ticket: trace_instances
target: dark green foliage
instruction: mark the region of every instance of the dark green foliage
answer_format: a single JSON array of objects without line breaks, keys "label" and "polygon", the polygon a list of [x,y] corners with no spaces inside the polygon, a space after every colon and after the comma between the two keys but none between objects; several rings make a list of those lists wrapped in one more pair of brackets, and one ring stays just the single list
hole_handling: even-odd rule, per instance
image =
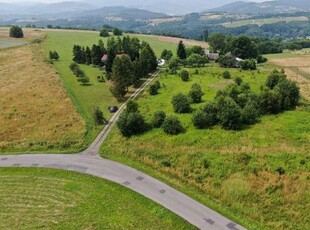
[{"label": "dark green foliage", "polygon": [[172,104],[175,112],[178,113],[190,113],[192,110],[190,106],[190,102],[189,98],[185,95],[181,93],[180,93],[176,95],[175,95],[172,100]]},{"label": "dark green foliage", "polygon": [[161,54],[161,58],[167,61],[171,59],[173,55],[172,51],[170,50],[164,49]]},{"label": "dark green foliage", "polygon": [[227,44],[226,43],[226,38],[224,34],[218,33],[212,33],[208,40],[210,46],[213,52],[218,52],[223,53],[226,48]]},{"label": "dark green foliage", "polygon": [[103,55],[103,53],[101,47],[99,45],[95,45],[95,43],[92,47],[91,52],[91,56],[92,64],[98,66],[102,65],[101,59]]},{"label": "dark green foliage", "polygon": [[258,55],[257,59],[257,63],[259,64],[267,62],[269,60],[267,58],[261,55]]},{"label": "dark green foliage", "polygon": [[206,126],[209,127],[210,127],[217,124],[218,122],[217,116],[218,110],[217,106],[215,102],[207,102],[203,108],[202,109],[205,113],[207,117],[206,122]]},{"label": "dark green foliage", "polygon": [[119,100],[126,95],[128,86],[131,84],[133,78],[133,74],[132,63],[129,58],[128,56],[124,55],[123,56],[115,58],[114,63],[113,61],[112,73],[113,87],[111,91],[115,97]]},{"label": "dark green foliage", "polygon": [[78,45],[74,45],[73,50],[73,61],[80,64],[84,63],[84,57],[82,47]]},{"label": "dark green foliage", "polygon": [[157,66],[157,59],[155,54],[153,50],[148,43],[143,42],[142,44],[142,48],[140,56],[141,64],[142,62],[142,67],[144,75],[146,75],[151,72],[156,70]]},{"label": "dark green foliage", "polygon": [[171,58],[169,62],[169,69],[171,74],[175,74],[177,73],[177,69],[178,69],[180,63],[180,59],[176,58]]},{"label": "dark green foliage", "polygon": [[59,54],[55,51],[49,51],[49,56],[50,60],[59,60]]},{"label": "dark green foliage", "polygon": [[231,77],[231,75],[229,71],[227,70],[225,70],[222,75],[224,79],[230,79]]},{"label": "dark green foliage", "polygon": [[140,59],[136,59],[136,60],[132,62],[133,71],[133,75],[132,84],[136,87],[138,87],[140,83],[140,80],[144,75],[142,64],[141,60]]},{"label": "dark green foliage", "polygon": [[191,90],[189,93],[189,97],[190,97],[192,102],[195,103],[199,103],[202,101],[202,97],[204,94],[202,91],[201,86],[198,84],[196,83],[192,85]]},{"label": "dark green foliage", "polygon": [[105,29],[103,27],[100,31],[100,37],[109,37],[109,32]]},{"label": "dark green foliage", "polygon": [[187,59],[187,65],[189,65],[191,67],[201,67],[205,65],[209,61],[207,56],[206,55],[202,55],[194,53],[192,53]]},{"label": "dark green foliage", "polygon": [[300,95],[299,88],[296,84],[296,83],[290,80],[285,79],[280,82],[279,83],[275,88],[275,91],[279,93],[280,95],[280,105],[282,109],[283,110],[287,110],[294,109],[296,106],[298,102]]},{"label": "dark green foliage", "polygon": [[156,111],[154,114],[152,119],[152,123],[153,127],[158,128],[160,128],[165,120],[166,116],[166,113],[163,111]]},{"label": "dark green foliage", "polygon": [[162,125],[162,127],[165,133],[172,135],[177,135],[185,131],[184,130],[184,129],[179,118],[174,116],[171,116],[166,118]]},{"label": "dark green foliage", "polygon": [[105,64],[105,69],[108,74],[110,74],[112,71],[113,63],[116,56],[116,51],[114,49],[110,48],[109,47],[107,52],[108,58]]},{"label": "dark green foliage", "polygon": [[138,112],[138,103],[137,103],[134,101],[130,100],[126,105],[126,111],[130,113],[133,113]]},{"label": "dark green foliage", "polygon": [[199,109],[200,110],[196,110],[193,114],[192,117],[192,121],[194,126],[199,129],[203,129],[209,127],[208,122],[208,117],[207,115],[203,110]]},{"label": "dark green foliage", "polygon": [[10,29],[9,35],[11,36],[9,37],[18,38],[23,38],[24,36],[24,34],[22,28],[21,28],[17,26],[12,26]]},{"label": "dark green foliage", "polygon": [[218,60],[218,62],[222,68],[230,68],[234,67],[234,61],[232,57],[226,56],[220,56]]},{"label": "dark green foliage", "polygon": [[123,31],[118,28],[114,28],[113,30],[113,34],[116,36],[122,36],[123,32]]},{"label": "dark green foliage", "polygon": [[149,91],[150,95],[157,95],[158,94],[158,90],[159,90],[158,84],[152,84],[151,86],[150,84]]},{"label": "dark green foliage", "polygon": [[123,136],[127,137],[131,137],[130,136],[142,133],[145,131],[146,131],[147,126],[145,122],[144,118],[140,113],[136,112],[132,113],[127,111],[124,111],[121,115],[117,123],[117,125],[119,129]]},{"label": "dark green foliage", "polygon": [[258,120],[260,114],[259,111],[257,102],[251,100],[249,101],[248,101],[242,110],[242,114],[241,115],[242,119],[242,123],[245,124],[250,125],[255,124]]},{"label": "dark green foliage", "polygon": [[268,77],[266,81],[266,84],[265,84],[268,88],[273,89],[279,82],[284,80],[285,78],[286,80],[286,76],[282,73],[277,70],[274,70]]},{"label": "dark green foliage", "polygon": [[90,65],[92,62],[92,53],[89,47],[87,46],[85,50],[85,64]]},{"label": "dark green foliage", "polygon": [[83,84],[84,85],[88,84],[90,80],[89,79],[87,76],[83,76],[85,77],[80,77],[76,80],[79,80],[77,81]]},{"label": "dark green foliage", "polygon": [[206,54],[204,52],[205,49],[203,47],[199,46],[191,46],[193,47],[186,48],[186,52],[187,56],[188,57],[193,54],[197,54],[201,56]]},{"label": "dark green foliage", "polygon": [[184,41],[179,41],[178,47],[177,50],[177,54],[178,58],[182,60],[182,59],[186,59],[187,58],[186,53],[185,46],[183,42]]},{"label": "dark green foliage", "polygon": [[98,107],[94,109],[93,112],[93,118],[96,124],[98,125],[102,125],[107,123],[107,121],[104,117],[103,113]]},{"label": "dark green foliage", "polygon": [[244,59],[256,59],[258,55],[258,51],[257,46],[254,41],[252,41],[249,37],[245,36],[242,35],[242,36],[232,38],[229,44],[229,49],[232,53],[234,55],[237,57]]},{"label": "dark green foliage", "polygon": [[257,69],[256,65],[256,61],[253,59],[246,59],[243,61],[241,61],[239,65],[242,70],[255,70]]},{"label": "dark green foliage", "polygon": [[258,43],[257,47],[260,54],[268,54],[281,53],[283,52],[283,48],[281,44],[281,43],[275,41],[267,40],[268,41],[263,41]]},{"label": "dark green foliage", "polygon": [[222,97],[217,99],[217,103],[218,111],[217,117],[220,123],[224,129],[231,130],[239,130],[241,127],[242,122],[241,117],[241,110],[240,108],[232,98],[228,97]]},{"label": "dark green foliage", "polygon": [[281,95],[277,92],[268,88],[264,89],[263,89],[259,97],[259,101],[260,109],[262,114],[276,114],[280,112],[281,112]]},{"label": "dark green foliage", "polygon": [[239,86],[243,83],[243,79],[240,77],[236,77],[234,80],[237,85]]},{"label": "dark green foliage", "polygon": [[182,80],[182,81],[186,82],[190,80],[189,76],[189,72],[187,70],[183,70],[180,72],[180,76]]},{"label": "dark green foliage", "polygon": [[83,70],[81,69],[79,65],[75,63],[71,63],[69,67],[70,69],[74,74],[77,78],[77,81],[83,84],[83,85],[87,85],[85,84],[89,83],[89,79],[85,74]]}]

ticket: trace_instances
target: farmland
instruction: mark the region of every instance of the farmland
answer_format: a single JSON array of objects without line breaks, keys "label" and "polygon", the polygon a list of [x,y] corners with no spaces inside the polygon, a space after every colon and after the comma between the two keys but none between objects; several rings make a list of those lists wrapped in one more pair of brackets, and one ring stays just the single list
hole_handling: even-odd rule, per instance
[{"label": "farmland", "polygon": [[[53,67],[44,61],[44,52],[38,43],[30,45],[2,50],[0,52],[0,76],[1,80],[0,87],[0,92],[1,96],[0,101],[1,112],[0,119],[0,152],[33,151],[46,150],[53,151],[75,151],[79,149],[83,146],[83,141],[86,130],[84,121],[80,117],[72,103],[68,97]],[[28,34],[26,31],[26,40],[22,39],[21,42],[41,37],[41,32]]]},{"label": "farmland", "polygon": [[179,217],[165,209],[159,205],[119,185],[97,178],[76,173],[60,171],[58,170],[26,168],[0,168],[0,196],[1,200],[0,207],[0,229],[7,229],[107,229],[196,229]]},{"label": "farmland", "polygon": [[293,22],[302,22],[310,20],[308,19],[310,18],[303,16],[299,16],[301,17],[283,17],[275,18],[257,19],[253,19],[245,20],[235,21],[224,23],[222,25],[228,28],[244,26],[245,25],[254,24],[260,26],[264,25],[265,24],[270,24],[280,22],[288,22],[286,23]]},{"label": "farmland", "polygon": [[[146,171],[162,179],[222,213],[238,221],[250,229],[304,229],[307,225],[306,221],[309,217],[308,212],[300,211],[306,208],[302,203],[310,198],[307,192],[309,185],[308,181],[310,138],[310,120],[309,111],[303,107],[277,115],[264,116],[259,123],[240,131],[226,131],[218,127],[205,130],[198,130],[193,127],[190,114],[174,114],[171,102],[172,96],[180,92],[187,93],[193,83],[199,83],[205,93],[202,104],[191,105],[193,109],[197,109],[207,101],[212,100],[218,90],[223,88],[232,81],[221,79],[222,70],[215,64],[210,64],[206,67],[199,70],[199,74],[194,74],[195,69],[189,69],[191,76],[190,82],[182,82],[178,75],[171,75],[164,73],[160,76],[159,80],[163,86],[157,96],[151,96],[146,93],[138,100],[140,111],[150,123],[154,111],[163,110],[169,115],[175,115],[179,117],[187,132],[176,136],[169,136],[160,129],[154,129],[144,134],[124,139],[116,128],[102,147],[102,156],[128,164]],[[242,76],[244,82],[250,83],[252,89],[258,93],[272,67],[267,66],[260,67],[263,71],[248,71],[230,70],[233,77]],[[281,166],[288,172],[283,176],[279,176],[275,170]],[[289,224],[294,221],[294,225]]]}]

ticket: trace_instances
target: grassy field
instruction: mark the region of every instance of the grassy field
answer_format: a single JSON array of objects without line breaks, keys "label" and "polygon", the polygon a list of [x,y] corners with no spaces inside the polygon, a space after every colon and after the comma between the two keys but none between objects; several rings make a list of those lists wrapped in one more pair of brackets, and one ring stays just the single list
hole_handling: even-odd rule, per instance
[{"label": "grassy field", "polygon": [[[0,72],[0,108],[1,112],[0,117],[0,152],[35,151],[76,151],[83,146],[83,140],[86,132],[85,123],[80,117],[67,95],[65,90],[59,80],[59,77],[51,65],[45,62],[44,58],[44,52],[39,44],[33,44],[25,46],[1,50],[0,53],[0,63],[1,67]],[[42,33],[31,33],[25,32],[26,38],[21,40],[21,42],[41,37]]]},{"label": "grassy field", "polygon": [[43,229],[196,229],[182,219],[161,206],[138,194],[128,189],[121,186],[98,178],[76,173],[63,171],[46,169],[16,168],[0,168],[0,229]]},{"label": "grassy field", "polygon": [[[142,135],[126,138],[122,137],[117,129],[114,129],[107,141],[102,147],[102,156],[123,162],[136,167],[162,179],[245,226],[250,229],[307,229],[310,210],[306,204],[310,201],[309,187],[310,151],[310,112],[301,107],[294,111],[289,111],[278,115],[264,116],[258,124],[238,132],[221,130],[220,126],[205,130],[196,130],[191,123],[191,115],[177,115],[186,129],[186,133],[176,136],[168,136],[160,129],[154,129]],[[218,77],[223,72],[216,64],[212,64],[207,67],[199,70],[199,75],[192,75],[191,81],[185,83],[177,76],[163,73],[159,80],[164,86],[157,96],[149,96],[146,92],[138,101],[141,113],[150,121],[152,114],[158,110],[164,110],[169,115],[174,114],[171,104],[172,96],[180,92],[187,93],[193,83],[200,83],[205,94],[203,103],[191,106],[195,109],[203,105],[205,101],[213,99],[217,90],[232,82]],[[233,77],[242,76],[245,82],[249,82],[254,91],[258,91],[266,79],[268,72],[241,72],[237,70],[231,70]],[[286,172],[282,177],[274,170],[282,166]]]},{"label": "grassy field", "polygon": [[260,26],[264,25],[265,24],[270,24],[280,22],[288,22],[286,23],[293,22],[299,22],[308,21],[309,19],[309,18],[304,16],[300,16],[298,17],[291,17],[273,18],[262,19],[246,20],[234,21],[231,23],[232,22],[223,23],[222,25],[228,28],[244,26],[245,25],[254,24]]}]

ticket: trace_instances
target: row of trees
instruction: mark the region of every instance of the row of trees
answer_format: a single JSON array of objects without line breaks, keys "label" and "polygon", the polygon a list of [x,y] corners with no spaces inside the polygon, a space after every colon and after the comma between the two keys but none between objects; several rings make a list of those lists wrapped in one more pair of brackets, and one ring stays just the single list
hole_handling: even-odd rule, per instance
[{"label": "row of trees", "polygon": [[96,66],[102,66],[103,64],[101,60],[103,56],[103,54],[107,52],[107,51],[102,40],[99,40],[98,44],[93,44],[91,48],[89,46],[83,47],[85,46],[75,45],[74,44],[73,51],[73,61],[79,64],[85,64],[89,65],[92,64]]}]

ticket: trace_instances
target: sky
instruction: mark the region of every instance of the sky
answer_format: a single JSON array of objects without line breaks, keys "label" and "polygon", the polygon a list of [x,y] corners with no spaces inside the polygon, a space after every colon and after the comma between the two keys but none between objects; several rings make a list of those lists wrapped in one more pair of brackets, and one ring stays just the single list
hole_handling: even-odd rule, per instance
[{"label": "sky", "polygon": [[[79,1],[77,0],[0,0],[0,2],[14,3],[17,2],[33,2],[48,3],[62,2],[65,1]],[[261,2],[266,1],[268,0],[249,0],[255,2]],[[129,0],[127,1],[131,1],[133,0]],[[212,1],[214,0],[209,0]]]}]

